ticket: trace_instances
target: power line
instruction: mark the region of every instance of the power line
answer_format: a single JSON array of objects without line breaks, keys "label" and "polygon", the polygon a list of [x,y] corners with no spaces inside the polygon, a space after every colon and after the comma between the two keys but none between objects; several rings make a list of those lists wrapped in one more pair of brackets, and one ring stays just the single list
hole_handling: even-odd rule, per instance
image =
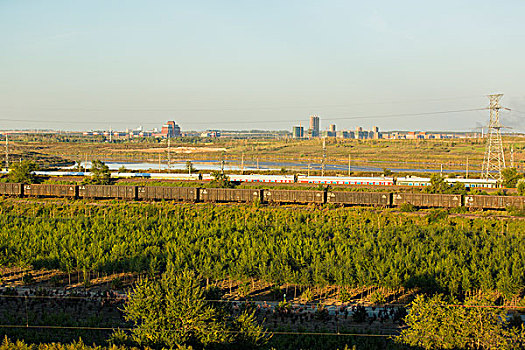
[{"label": "power line", "polygon": [[[341,104],[299,105],[277,106],[234,107],[195,108],[159,107],[143,107],[133,108],[127,107],[105,108],[81,107],[40,107],[32,108],[33,110],[68,111],[105,112],[103,111],[120,112],[132,112],[136,111],[141,112],[205,112],[238,111],[263,110],[307,109],[334,108],[349,107],[363,105],[378,105],[399,104],[420,102],[431,101],[463,100],[468,99],[481,98],[482,96],[476,95],[470,96],[450,97],[403,100],[380,101],[360,102]],[[16,110],[15,106],[0,106],[0,109],[9,110]]]},{"label": "power line", "polygon": [[[445,114],[477,111],[486,110],[486,108],[475,108],[473,109],[460,109],[456,110],[434,111],[430,112],[408,113],[386,114],[368,115],[361,115],[345,117],[326,118],[326,120],[347,120],[374,119],[380,119],[404,117],[413,117]],[[213,121],[203,122],[189,121],[190,124],[212,125],[221,124],[257,124],[280,123],[294,123],[298,121],[297,119],[291,119],[285,120],[279,119],[281,120],[269,120],[247,121]],[[7,122],[20,122],[43,123],[77,124],[85,124],[106,123],[106,121],[76,121],[42,120],[19,119],[7,118],[0,118],[0,121]],[[130,124],[130,121],[112,121],[112,124]],[[160,123],[154,122],[140,123],[146,125],[157,125]]]},{"label": "power line", "polygon": [[[57,329],[80,330],[88,330],[111,331],[119,330],[126,331],[132,331],[137,328],[104,327],[93,327],[71,326],[41,325],[4,325],[0,324],[0,328],[33,329]],[[278,335],[287,335],[330,336],[350,336],[373,337],[390,337],[393,335],[385,334],[350,333],[308,332],[274,331],[267,331],[267,333]],[[139,328],[142,330],[147,330],[159,332],[176,332],[181,330],[183,328],[173,329],[151,329]],[[239,334],[244,332],[238,331],[232,331],[224,330],[224,332],[232,334]],[[400,331],[397,329],[385,329],[389,331]]]},{"label": "power line", "polygon": [[[96,296],[98,295],[90,296],[65,296],[57,295],[45,296],[31,295],[27,296],[21,295],[0,295],[0,298],[9,298],[32,299],[55,299],[88,300],[122,300],[127,299],[128,295],[122,296]],[[512,310],[517,309],[525,309],[525,306],[495,305],[477,305],[455,304],[447,305],[451,307],[476,308],[489,308],[508,309]],[[207,299],[204,302],[219,303],[240,303],[238,304],[247,303],[267,303],[270,301],[264,300],[247,300]],[[339,308],[343,307],[362,306],[360,303],[347,303],[349,304],[333,305],[324,305],[327,306],[331,306]],[[320,304],[306,303],[289,303],[293,306],[305,306],[307,307],[312,306],[317,306]],[[409,307],[409,305],[403,304],[388,304],[387,307]],[[374,307],[380,307],[379,305]],[[278,301],[273,302],[277,303]]]}]

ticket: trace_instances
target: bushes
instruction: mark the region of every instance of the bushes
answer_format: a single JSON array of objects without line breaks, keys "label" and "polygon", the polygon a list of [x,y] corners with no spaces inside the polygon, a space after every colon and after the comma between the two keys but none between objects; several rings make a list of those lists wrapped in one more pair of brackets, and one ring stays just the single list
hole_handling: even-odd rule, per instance
[{"label": "bushes", "polygon": [[[242,206],[187,205],[123,203],[94,206],[79,202],[64,204],[7,201],[0,202],[0,264],[14,266],[38,265],[43,268],[58,268],[67,273],[78,271],[90,273],[141,272],[152,276],[164,271],[169,263],[180,269],[189,269],[206,278],[216,280],[230,277],[239,280],[261,279],[279,285],[287,283],[305,288],[332,285],[344,287],[374,286],[391,288],[412,287],[461,295],[468,291],[499,289],[501,293],[519,293],[525,285],[525,266],[513,262],[525,260],[525,222],[505,219],[448,217],[445,210],[432,210],[425,216],[400,214],[387,211],[376,212],[357,208],[341,208],[330,210],[305,209],[291,210],[284,208]],[[511,280],[513,288],[507,287]]]}]

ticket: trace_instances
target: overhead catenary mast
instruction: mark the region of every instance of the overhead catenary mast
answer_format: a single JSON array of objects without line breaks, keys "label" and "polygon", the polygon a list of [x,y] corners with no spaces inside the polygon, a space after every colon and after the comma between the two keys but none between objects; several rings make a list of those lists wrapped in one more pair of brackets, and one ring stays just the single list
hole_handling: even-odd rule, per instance
[{"label": "overhead catenary mast", "polygon": [[487,135],[486,148],[482,169],[482,173],[481,175],[483,179],[495,179],[501,181],[502,179],[502,170],[506,167],[501,134],[501,129],[503,127],[499,119],[499,111],[502,107],[499,105],[499,101],[504,94],[494,94],[489,96],[490,102],[489,111],[490,109],[490,118]]}]

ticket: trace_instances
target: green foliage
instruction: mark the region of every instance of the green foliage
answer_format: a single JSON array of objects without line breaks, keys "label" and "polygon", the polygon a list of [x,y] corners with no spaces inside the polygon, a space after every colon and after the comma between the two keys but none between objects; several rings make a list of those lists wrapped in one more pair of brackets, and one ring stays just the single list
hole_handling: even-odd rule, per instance
[{"label": "green foliage", "polygon": [[[81,340],[67,344],[56,343],[42,344],[28,344],[20,340],[12,341],[6,337],[0,345],[0,350],[139,350],[138,348],[134,348],[121,346],[108,346],[110,347],[91,345],[93,346],[85,345],[82,340]],[[147,350],[150,348],[146,348],[143,350]]]},{"label": "green foliage", "polygon": [[214,171],[210,174],[213,178],[213,179],[210,184],[210,187],[223,188],[233,188],[234,184],[230,181],[228,176],[218,171]]},{"label": "green foliage", "polygon": [[135,327],[132,331],[132,339],[140,345],[159,346],[172,348],[182,346],[195,346],[199,348],[204,348],[216,344],[231,344],[255,347],[264,344],[268,339],[263,329],[257,324],[253,314],[246,311],[231,322],[220,316],[222,312],[204,299],[204,290],[199,281],[192,272],[187,271],[177,272],[169,268],[159,281],[145,279],[138,282],[124,308],[125,319],[134,323]]},{"label": "green foliage", "polygon": [[523,196],[525,196],[525,179],[522,178],[517,181],[517,189],[518,195]]},{"label": "green foliage", "polygon": [[515,349],[525,347],[525,331],[522,324],[519,328],[507,328],[506,311],[502,309],[486,307],[481,306],[493,304],[493,301],[471,299],[466,301],[465,305],[473,307],[458,307],[459,302],[455,299],[448,303],[440,294],[429,298],[420,295],[412,303],[410,313],[405,319],[407,326],[396,339],[398,342],[427,349]]},{"label": "green foliage", "polygon": [[124,173],[128,171],[126,167],[123,165],[118,169],[119,174],[120,173]]},{"label": "green foliage", "polygon": [[390,169],[386,168],[383,168],[383,175],[386,176],[391,176],[393,173]]},{"label": "green foliage", "polygon": [[435,174],[430,177],[430,185],[425,188],[425,192],[433,194],[466,194],[466,189],[464,184],[457,182],[452,185],[445,181],[444,177],[440,175]]},{"label": "green foliage", "polygon": [[106,185],[110,184],[111,180],[111,174],[108,166],[103,162],[99,160],[94,160],[90,170],[91,174],[91,178],[86,182],[90,184],[102,185]]},{"label": "green foliage", "polygon": [[519,173],[516,168],[506,168],[502,170],[501,174],[503,179],[502,182],[502,186],[505,188],[515,188],[517,184],[518,180],[523,178],[523,174]]},{"label": "green foliage", "polygon": [[417,209],[413,204],[409,203],[402,203],[399,208],[401,212],[413,212],[417,211]]},{"label": "green foliage", "polygon": [[[428,216],[408,215],[387,211],[371,211],[357,208],[317,209],[297,209],[235,205],[225,206],[158,203],[123,203],[95,206],[84,203],[26,202],[5,200],[0,203],[0,266],[33,266],[37,268],[59,269],[67,273],[76,272],[100,273],[131,272],[158,275],[170,264],[179,270],[191,270],[210,280],[230,278],[241,280],[261,279],[279,286],[286,284],[297,285],[301,292],[328,285],[335,285],[350,289],[363,286],[419,288],[431,292],[440,291],[462,297],[466,292],[498,290],[508,300],[518,296],[525,287],[525,266],[516,262],[525,261],[525,221],[485,217],[471,218],[450,216],[446,219],[429,220]],[[446,214],[436,210],[437,217]]]},{"label": "green foliage", "polygon": [[27,160],[24,160],[20,162],[12,162],[8,176],[8,182],[31,184],[37,182],[37,178],[33,171],[37,171],[37,166],[35,162]]}]

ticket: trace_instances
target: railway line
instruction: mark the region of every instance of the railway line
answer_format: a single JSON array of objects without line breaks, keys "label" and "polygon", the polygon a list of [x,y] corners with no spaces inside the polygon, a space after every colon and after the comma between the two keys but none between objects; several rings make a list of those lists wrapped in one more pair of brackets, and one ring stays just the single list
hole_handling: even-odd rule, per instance
[{"label": "railway line", "polygon": [[317,205],[330,204],[342,206],[359,206],[400,207],[404,205],[411,205],[418,208],[458,208],[463,207],[473,210],[514,208],[519,209],[525,209],[525,196],[460,195],[456,194],[401,193],[387,192],[354,192],[325,190],[321,191],[307,190],[259,189],[216,188],[154,186],[84,185],[40,184],[0,183],[0,196],[31,197],[51,197],[73,199],[112,199],[138,201],[162,201],[185,202],[289,204],[312,204]]}]

